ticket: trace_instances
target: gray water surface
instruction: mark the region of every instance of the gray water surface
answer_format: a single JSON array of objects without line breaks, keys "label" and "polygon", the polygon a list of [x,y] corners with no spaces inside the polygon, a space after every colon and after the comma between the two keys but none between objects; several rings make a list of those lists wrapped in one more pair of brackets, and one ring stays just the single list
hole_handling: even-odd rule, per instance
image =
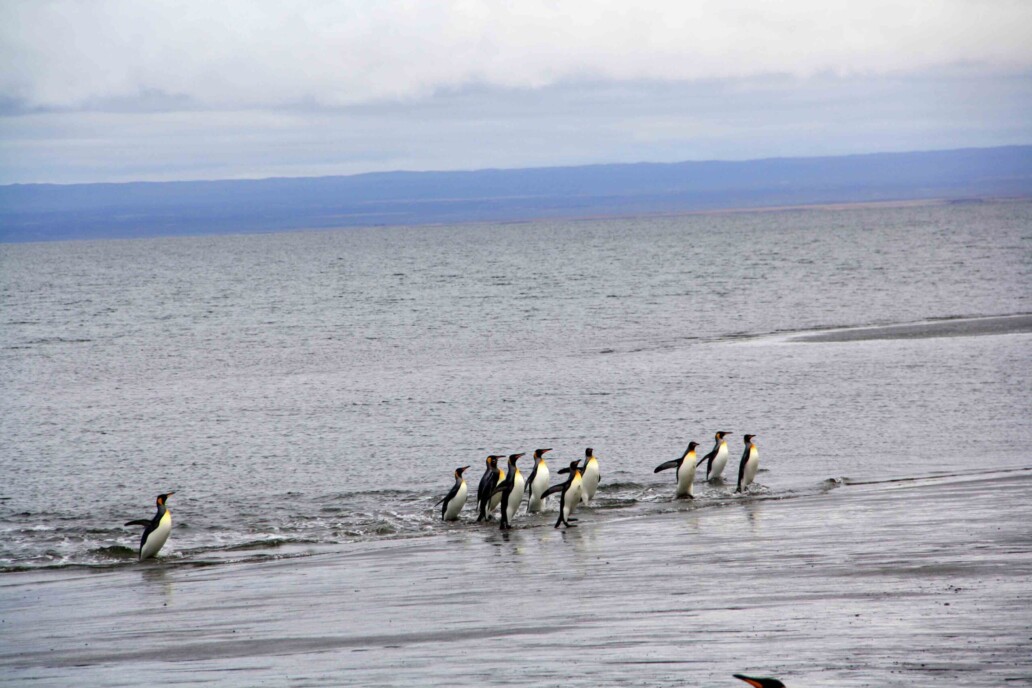
[{"label": "gray water surface", "polygon": [[[955,685],[995,685],[1030,675],[1015,646],[1027,633],[1029,543],[1022,525],[1032,439],[1029,316],[1032,311],[1032,203],[800,211],[631,220],[355,230],[288,234],[0,246],[0,594],[5,674],[62,685],[82,659],[92,683],[113,683],[143,667],[192,681],[247,686],[276,675],[300,685],[340,683],[340,666],[355,683],[481,683],[508,647],[530,657],[488,681],[564,684],[723,685],[733,671],[787,675],[792,685],[923,685],[940,665]],[[553,530],[554,513],[518,517],[510,538],[468,520],[443,525],[432,504],[450,488],[453,468],[472,464],[470,486],[478,482],[485,456],[553,447],[552,472],[591,446],[600,460],[604,482],[574,531]],[[707,451],[715,430],[732,430],[728,484],[700,485],[694,503],[673,502],[673,477],[651,471],[696,439]],[[154,495],[170,490],[175,529],[158,562],[135,563],[139,531],[120,524],[152,515]],[[733,493],[742,433],[756,433],[762,467],[750,497]],[[966,614],[936,606],[950,584],[965,589]],[[158,618],[166,635],[151,641],[149,620]],[[234,629],[258,644],[235,645]]]}]

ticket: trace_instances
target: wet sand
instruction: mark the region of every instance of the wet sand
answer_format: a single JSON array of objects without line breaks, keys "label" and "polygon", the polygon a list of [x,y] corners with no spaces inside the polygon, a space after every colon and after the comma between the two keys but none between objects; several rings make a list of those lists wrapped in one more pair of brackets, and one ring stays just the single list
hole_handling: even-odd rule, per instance
[{"label": "wet sand", "polygon": [[846,342],[870,340],[907,339],[1028,333],[1032,332],[1032,313],[1008,316],[973,318],[963,318],[878,327],[852,328],[791,337],[791,341],[802,342]]},{"label": "wet sand", "polygon": [[106,571],[35,571],[0,576],[0,679],[10,684],[136,686],[151,680],[166,685],[391,685],[734,686],[733,672],[779,676],[790,686],[1032,685],[1032,542],[1031,470],[1016,471],[816,487],[809,494],[719,499],[705,505],[666,501],[625,517],[581,511],[580,528],[559,532],[543,519],[522,519],[512,533],[461,522],[442,536],[344,545],[298,557],[200,567],[153,562]]}]

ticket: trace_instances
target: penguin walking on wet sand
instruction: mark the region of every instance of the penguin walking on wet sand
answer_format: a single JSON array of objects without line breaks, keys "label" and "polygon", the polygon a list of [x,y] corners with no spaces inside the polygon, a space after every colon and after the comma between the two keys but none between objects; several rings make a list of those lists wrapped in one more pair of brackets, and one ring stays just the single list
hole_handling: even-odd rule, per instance
[{"label": "penguin walking on wet sand", "polygon": [[706,476],[706,480],[711,481],[720,480],[723,472],[726,466],[729,453],[727,443],[724,438],[731,433],[724,431],[720,431],[715,434],[715,443],[713,449],[706,455],[699,460],[697,466],[707,461]]},{"label": "penguin walking on wet sand", "polygon": [[491,516],[488,508],[492,493],[498,482],[499,470],[497,466],[497,462],[500,456],[496,455],[489,455],[486,460],[486,470],[482,477],[478,487],[478,522],[485,520],[491,520]]},{"label": "penguin walking on wet sand", "polygon": [[551,448],[535,450],[534,455],[535,464],[527,483],[527,489],[531,492],[528,501],[527,513],[535,513],[541,511],[544,505],[544,500],[542,496],[549,486],[550,472],[544,457],[545,453],[550,452]]},{"label": "penguin walking on wet sand", "polygon": [[450,491],[434,506],[442,505],[442,521],[452,521],[457,520],[458,515],[465,504],[466,504],[468,491],[467,485],[462,475],[470,466],[456,468],[454,472],[455,482]]},{"label": "penguin walking on wet sand", "polygon": [[754,688],[787,688],[780,680],[772,678],[761,678],[751,677],[740,674],[734,674],[733,677],[745,682]]},{"label": "penguin walking on wet sand", "polygon": [[752,483],[758,468],[759,458],[759,454],[755,445],[751,440],[756,436],[752,434],[746,434],[744,437],[745,448],[741,459],[736,493],[741,493]]},{"label": "penguin walking on wet sand", "polygon": [[579,461],[574,460],[569,466],[566,482],[552,486],[544,493],[543,498],[559,491],[561,496],[558,520],[554,527],[557,528],[562,524],[568,528],[573,527],[570,517],[582,498],[582,475],[578,467]]},{"label": "penguin walking on wet sand", "polygon": [[[505,482],[507,475],[504,469],[499,468],[497,479],[489,499],[487,509],[488,520],[492,520],[494,511],[501,505],[502,496],[501,492],[494,490]],[[500,455],[498,458],[502,458]]]},{"label": "penguin walking on wet sand", "polygon": [[139,554],[139,561],[155,556],[163,546],[169,537],[172,526],[171,512],[166,506],[166,501],[174,492],[157,495],[156,501],[157,511],[154,517],[150,520],[142,519],[133,520],[125,523],[125,526],[145,526],[141,539]]},{"label": "penguin walking on wet sand", "polygon": [[516,464],[517,460],[525,454],[519,453],[510,455],[508,461],[509,470],[504,482],[495,488],[495,494],[501,494],[500,507],[501,505],[500,526],[501,531],[511,529],[510,519],[514,516],[522,499],[525,488],[525,481]]},{"label": "penguin walking on wet sand", "polygon": [[677,497],[687,497],[694,500],[694,479],[697,465],[696,460],[696,452],[697,442],[691,441],[680,458],[665,462],[654,469],[654,474],[672,468],[676,468],[677,485],[675,493]]}]

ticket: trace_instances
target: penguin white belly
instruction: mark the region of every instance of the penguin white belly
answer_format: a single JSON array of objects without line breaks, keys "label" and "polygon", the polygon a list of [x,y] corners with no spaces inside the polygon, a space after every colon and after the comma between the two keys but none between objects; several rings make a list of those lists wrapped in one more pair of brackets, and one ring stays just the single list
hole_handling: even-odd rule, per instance
[{"label": "penguin white belly", "polygon": [[512,520],[522,500],[526,484],[524,479],[521,473],[517,472],[514,482],[513,488],[509,496],[507,508],[507,519]]},{"label": "penguin white belly", "polygon": [[140,555],[141,560],[155,556],[160,550],[166,542],[171,532],[172,522],[170,511],[166,510],[161,519],[158,525],[147,537],[141,548]]},{"label": "penguin white belly", "polygon": [[445,512],[444,519],[448,521],[452,521],[457,519],[458,515],[467,502],[468,489],[464,480],[460,485],[457,494],[448,504]]},{"label": "penguin white belly", "polygon": [[729,453],[726,442],[722,442],[718,451],[712,462],[711,468],[707,479],[712,480],[720,479],[727,463]]},{"label": "penguin white belly", "polygon": [[743,488],[746,487],[752,483],[758,469],[758,461],[759,463],[758,451],[755,450],[751,451],[745,467],[743,479]]},{"label": "penguin white belly", "polygon": [[693,456],[688,456],[682,463],[678,471],[678,481],[676,493],[678,497],[693,496],[694,479],[696,468],[696,462]]},{"label": "penguin white belly", "polygon": [[579,474],[571,484],[568,493],[566,503],[566,512],[563,516],[568,519],[575,509],[577,505],[581,502],[583,491],[583,481]]},{"label": "penguin white belly", "polygon": [[531,488],[531,494],[528,506],[528,513],[534,513],[539,512],[544,506],[545,501],[540,496],[548,489],[550,477],[549,469],[542,463],[537,469]]},{"label": "penguin white belly", "polygon": [[593,498],[596,492],[600,477],[598,466],[596,461],[592,460],[588,464],[582,477],[582,501],[585,505]]}]

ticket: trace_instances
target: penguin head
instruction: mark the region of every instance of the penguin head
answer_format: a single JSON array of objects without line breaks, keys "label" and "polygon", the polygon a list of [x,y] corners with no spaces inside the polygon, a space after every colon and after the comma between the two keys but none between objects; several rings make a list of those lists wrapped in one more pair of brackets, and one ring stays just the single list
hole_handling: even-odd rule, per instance
[{"label": "penguin head", "polygon": [[463,472],[469,468],[471,466],[466,466],[462,467],[459,467],[455,469],[455,478],[459,480],[462,476]]},{"label": "penguin head", "polygon": [[575,460],[570,462],[569,469],[568,469],[571,476],[573,475],[575,471],[579,471],[579,460]]},{"label": "penguin head", "polygon": [[585,449],[585,458],[587,459],[592,457],[593,455],[593,449],[589,447]]},{"label": "penguin head", "polygon": [[686,453],[689,453],[695,450],[699,445],[699,443],[694,441],[690,441],[686,451]]},{"label": "penguin head", "polygon": [[757,436],[753,434],[746,434],[743,439],[745,445],[748,445],[752,443],[752,439]]},{"label": "penguin head", "polygon": [[515,454],[511,454],[508,459],[510,465],[514,466],[519,458],[525,454],[523,453],[519,453]]},{"label": "penguin head", "polygon": [[539,449],[535,450],[534,457],[536,462],[543,459],[544,454],[552,450],[551,448],[545,448],[543,449]]},{"label": "penguin head", "polygon": [[160,507],[160,506],[164,505],[168,497],[174,494],[174,491],[168,492],[170,493],[161,494],[156,497],[156,506]]},{"label": "penguin head", "polygon": [[717,432],[715,437],[717,441],[723,440],[722,439],[726,436],[730,434],[730,433],[726,431],[721,431]]},{"label": "penguin head", "polygon": [[747,683],[754,688],[786,688],[780,680],[772,678],[756,678],[738,674],[734,674],[733,676],[738,679]]},{"label": "penguin head", "polygon": [[498,460],[502,456],[496,455],[489,455],[487,458],[487,463],[488,467],[493,468],[497,466]]}]

